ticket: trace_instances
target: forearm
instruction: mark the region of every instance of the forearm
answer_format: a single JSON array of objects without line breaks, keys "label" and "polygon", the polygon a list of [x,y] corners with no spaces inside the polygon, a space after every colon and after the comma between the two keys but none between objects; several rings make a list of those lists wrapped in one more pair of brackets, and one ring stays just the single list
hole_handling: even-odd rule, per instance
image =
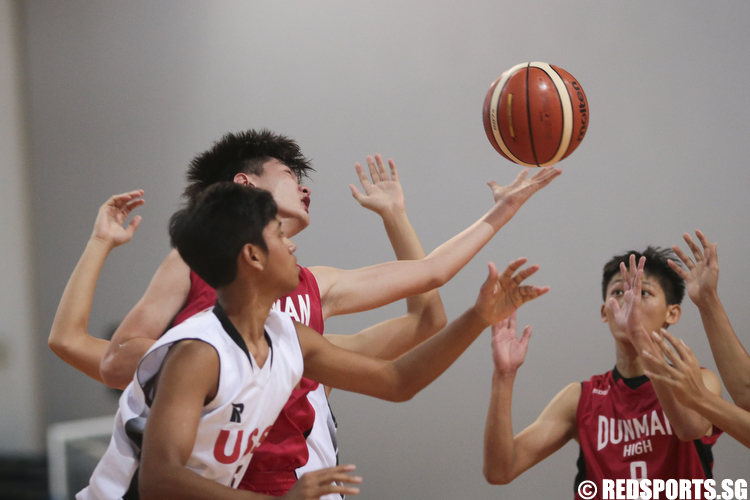
[{"label": "forearm", "polygon": [[161,500],[165,499],[200,500],[268,500],[275,498],[249,491],[234,489],[198,475],[192,471],[178,464],[163,464],[156,467],[141,467],[139,482],[139,491],[141,500]]},{"label": "forearm", "polygon": [[661,383],[652,380],[653,388],[672,429],[677,437],[683,441],[689,441],[700,438],[706,435],[711,428],[711,422],[694,410],[685,406],[678,402],[670,388]]},{"label": "forearm", "polygon": [[496,370],[493,376],[490,403],[486,423],[484,439],[484,453],[483,472],[486,480],[491,484],[508,484],[521,473],[514,470],[516,455],[511,415],[512,397],[515,374],[509,375],[501,375]]},{"label": "forearm", "polygon": [[750,356],[739,340],[719,299],[717,294],[713,294],[698,305],[701,317],[718,370],[728,392],[738,406],[746,410],[750,410]]},{"label": "forearm", "polygon": [[[396,209],[383,217],[385,229],[398,260],[419,260],[425,258],[425,253],[420,241],[404,210]],[[417,320],[416,328],[418,333],[425,335],[431,335],[443,327],[447,321],[439,293],[436,289],[424,293],[407,297],[407,313]]]},{"label": "forearm", "polygon": [[733,437],[745,446],[750,448],[750,412],[739,407],[710,392],[706,391],[703,398],[696,401],[691,407],[714,425]]},{"label": "forearm", "polygon": [[[444,285],[448,281],[490,240],[494,233],[491,224],[479,221],[436,249],[425,258],[420,260],[399,261],[389,262],[355,270],[347,271],[330,268],[312,268],[313,273],[321,286],[321,297],[324,314],[324,318],[374,309],[413,295],[422,294]],[[365,286],[368,293],[361,293]]]},{"label": "forearm", "polygon": [[92,238],[88,243],[67,284],[61,299],[51,328],[48,345],[64,361],[97,381],[102,381],[99,371],[99,364],[108,346],[108,341],[91,336],[88,331],[88,324],[97,281],[106,258],[111,250],[110,246],[99,240]]},{"label": "forearm", "polygon": [[185,303],[191,287],[190,270],[180,257],[176,250],[172,250],[157,270],[143,296],[135,306],[126,316],[113,335],[111,343],[101,363],[100,368],[105,383],[111,387],[124,388],[132,379],[139,361],[152,344],[164,333]]}]

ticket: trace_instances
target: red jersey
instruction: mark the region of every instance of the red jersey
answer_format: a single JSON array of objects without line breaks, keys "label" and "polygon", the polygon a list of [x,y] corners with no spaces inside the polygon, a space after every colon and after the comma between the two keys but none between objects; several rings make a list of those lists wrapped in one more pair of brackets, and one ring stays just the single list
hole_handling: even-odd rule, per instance
[{"label": "red jersey", "polygon": [[[262,445],[255,451],[246,473],[238,488],[264,494],[278,496],[285,494],[297,481],[295,470],[308,462],[308,451],[306,439],[312,429],[315,418],[314,410],[307,398],[308,393],[318,388],[318,383],[303,377],[285,405]],[[300,267],[299,285],[293,292],[274,302],[273,309],[289,314],[293,319],[310,327],[322,335],[324,328],[320,295],[317,283],[312,273],[306,268]],[[213,306],[217,299],[216,292],[196,274],[190,270],[191,288],[184,307],[176,317],[173,323],[176,325],[195,314]]]},{"label": "red jersey", "polygon": [[576,500],[581,498],[577,492],[579,484],[586,480],[594,481],[599,493],[597,498],[601,498],[602,479],[703,479],[712,478],[713,459],[711,449],[721,432],[714,427],[714,435],[689,442],[680,441],[674,433],[647,376],[623,379],[615,367],[613,371],[598,375],[583,383],[576,416],[577,426],[580,442],[579,470],[575,483]]}]

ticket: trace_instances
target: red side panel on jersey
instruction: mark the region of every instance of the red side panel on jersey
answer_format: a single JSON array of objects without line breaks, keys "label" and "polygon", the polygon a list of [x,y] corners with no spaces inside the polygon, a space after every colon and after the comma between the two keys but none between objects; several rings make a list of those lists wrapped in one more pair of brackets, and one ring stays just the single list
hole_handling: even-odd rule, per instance
[{"label": "red side panel on jersey", "polygon": [[721,431],[716,432],[710,437],[694,442],[684,442],[679,440],[672,429],[655,394],[651,382],[647,380],[635,389],[628,387],[621,377],[614,378],[612,372],[593,377],[583,384],[576,417],[581,449],[575,495],[578,500],[577,486],[584,480],[594,481],[599,491],[597,498],[601,498],[602,479],[705,479],[711,476],[710,446],[715,442]]},{"label": "red side panel on jersey", "polygon": [[[318,387],[319,383],[303,378],[291,396],[262,445],[255,451],[246,473],[238,488],[274,496],[280,496],[287,493],[297,480],[295,470],[307,463],[309,457],[306,439],[314,425],[315,413],[306,395]],[[306,268],[301,268],[299,286],[293,293],[279,300],[274,306],[277,310],[289,313],[294,319],[306,324],[322,335],[324,327],[320,295],[317,283],[312,273]]]}]

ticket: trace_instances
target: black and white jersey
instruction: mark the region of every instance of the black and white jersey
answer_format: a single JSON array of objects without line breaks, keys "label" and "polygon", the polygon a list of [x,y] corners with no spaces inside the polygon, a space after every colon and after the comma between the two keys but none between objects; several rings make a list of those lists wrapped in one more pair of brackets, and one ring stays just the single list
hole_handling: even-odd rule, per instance
[{"label": "black and white jersey", "polygon": [[218,390],[215,398],[203,408],[194,447],[186,467],[204,477],[235,488],[243,475],[255,449],[260,445],[303,373],[303,358],[295,327],[288,315],[271,310],[265,324],[266,338],[269,344],[269,355],[263,367],[258,367],[240,335],[218,304],[213,309],[198,314],[167,332],[149,350],[139,364],[134,380],[126,389],[120,399],[113,436],[108,449],[92,475],[89,486],[76,495],[77,500],[120,499],[128,493],[129,499],[135,488],[131,489],[138,469],[142,434],[155,390],[154,383],[170,346],[179,341],[193,339],[205,342],[213,347],[219,355],[220,371]]}]

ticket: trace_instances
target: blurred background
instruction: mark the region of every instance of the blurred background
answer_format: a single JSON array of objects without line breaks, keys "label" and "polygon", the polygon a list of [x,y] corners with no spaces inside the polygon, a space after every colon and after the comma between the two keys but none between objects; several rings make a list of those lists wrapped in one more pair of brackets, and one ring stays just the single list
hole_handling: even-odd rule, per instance
[{"label": "blurred background", "polygon": [[[535,325],[530,349],[516,382],[513,417],[516,432],[532,422],[552,397],[569,382],[583,380],[614,367],[614,345],[607,326],[599,322],[601,266],[614,254],[651,245],[685,247],[681,234],[699,228],[718,244],[722,272],[718,290],[739,337],[750,348],[749,261],[750,52],[750,6],[747,2],[649,1],[616,2],[566,1],[333,1],[23,1],[1,0],[0,5],[0,281],[0,451],[14,478],[27,473],[38,486],[45,481],[46,432],[50,424],[113,415],[118,395],[64,364],[47,348],[46,339],[61,293],[86,243],[98,208],[111,194],[137,188],[145,189],[144,220],[132,243],[113,252],[100,279],[90,325],[91,334],[106,338],[139,298],[169,248],[165,224],[179,206],[187,163],[226,132],[265,127],[294,137],[313,162],[311,226],[295,238],[300,264],[356,268],[394,259],[379,217],[356,204],[347,185],[357,181],[353,165],[378,152],[397,162],[411,220],[428,252],[478,219],[493,204],[487,180],[510,183],[520,169],[494,152],[481,124],[482,102],[490,83],[506,69],[523,61],[545,61],[568,70],[587,93],[591,111],[588,135],[573,155],[560,164],[564,174],[535,196],[474,260],[440,291],[449,319],[471,306],[491,260],[501,266],[521,255],[542,266],[532,283],[552,286],[549,295],[520,309],[518,323]],[[364,481],[359,499],[432,499],[571,496],[578,448],[573,442],[507,486],[489,486],[482,477],[482,442],[492,371],[488,330],[450,370],[411,401],[396,405],[334,390],[330,402],[339,424],[340,460],[357,464]],[[749,477],[748,450],[724,435],[714,448],[716,479]],[[686,296],[681,322],[672,329],[695,350],[703,366],[716,369],[696,309]],[[327,321],[328,333],[351,333],[405,311],[403,302],[382,309]]]}]

